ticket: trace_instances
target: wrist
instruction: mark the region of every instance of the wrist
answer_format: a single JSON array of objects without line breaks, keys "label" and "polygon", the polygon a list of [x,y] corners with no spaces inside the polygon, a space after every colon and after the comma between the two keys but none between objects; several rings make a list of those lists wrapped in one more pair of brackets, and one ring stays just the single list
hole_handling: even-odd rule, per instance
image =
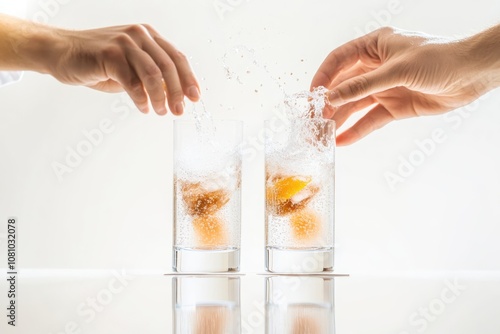
[{"label": "wrist", "polygon": [[499,25],[471,37],[460,42],[464,44],[467,55],[471,68],[478,74],[478,78],[482,81],[482,84],[490,89],[496,88],[500,86],[500,25]]},{"label": "wrist", "polygon": [[64,52],[66,42],[65,42],[60,29],[42,25],[34,25],[24,45],[20,45],[19,53],[20,57],[24,57],[26,69],[46,74],[54,74],[57,64]]}]

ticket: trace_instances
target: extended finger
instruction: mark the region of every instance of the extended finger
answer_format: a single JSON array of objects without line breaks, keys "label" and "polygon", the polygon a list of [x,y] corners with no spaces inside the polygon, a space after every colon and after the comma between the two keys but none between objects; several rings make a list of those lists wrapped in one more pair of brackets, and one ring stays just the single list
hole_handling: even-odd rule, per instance
[{"label": "extended finger", "polygon": [[366,97],[392,88],[398,85],[398,74],[387,65],[384,65],[376,69],[367,73],[353,77],[341,83],[327,93],[328,98],[332,106],[338,106],[361,99]]},{"label": "extended finger", "polygon": [[358,42],[353,41],[333,50],[326,58],[320,66],[314,76],[311,83],[311,89],[321,86],[329,87],[335,78],[337,76],[344,70],[354,65],[359,59],[359,47]]},{"label": "extended finger", "polygon": [[349,145],[361,139],[370,133],[382,127],[392,121],[394,118],[390,112],[386,108],[381,105],[377,105],[364,116],[356,123],[352,127],[348,129],[337,137],[337,145],[342,146]]},{"label": "extended finger", "polygon": [[176,115],[182,115],[184,108],[184,102],[183,104],[184,95],[177,68],[174,62],[164,50],[152,39],[145,41],[142,47],[144,51],[148,53],[155,62],[158,67],[159,68],[166,87],[161,85],[162,89],[166,88],[167,102],[171,111]]},{"label": "extended finger", "polygon": [[376,54],[376,41],[378,37],[379,31],[376,31],[353,40],[333,50],[326,58],[320,66],[312,80],[311,88],[322,86],[328,87],[341,72],[350,68],[358,62],[371,58]]},{"label": "extended finger", "polygon": [[367,69],[365,65],[360,62],[359,62],[354,65],[354,66],[347,70],[340,73],[339,74],[332,82],[328,88],[329,89],[331,89],[343,82],[354,77],[367,73],[370,69]]},{"label": "extended finger", "polygon": [[351,115],[376,103],[376,101],[371,95],[365,98],[358,101],[352,102],[337,108],[336,112],[331,117],[336,123],[338,128],[340,128]]},{"label": "extended finger", "polygon": [[131,66],[137,74],[141,82],[149,97],[149,99],[153,107],[157,114],[162,115],[167,114],[166,103],[166,99],[162,82],[162,72],[156,63],[148,53],[140,49],[135,49],[128,52],[127,57]]},{"label": "extended finger", "polygon": [[171,43],[165,39],[154,29],[148,25],[144,25],[148,30],[156,43],[167,53],[174,63],[179,77],[184,94],[192,101],[198,101],[200,97],[200,91],[198,82],[194,73],[186,56]]},{"label": "extended finger", "polygon": [[134,103],[141,112],[145,113],[149,113],[148,97],[140,78],[136,73],[133,68],[131,68],[126,58],[121,53],[117,52],[112,61],[105,63],[105,70],[112,80],[114,80],[120,84],[133,101]]}]

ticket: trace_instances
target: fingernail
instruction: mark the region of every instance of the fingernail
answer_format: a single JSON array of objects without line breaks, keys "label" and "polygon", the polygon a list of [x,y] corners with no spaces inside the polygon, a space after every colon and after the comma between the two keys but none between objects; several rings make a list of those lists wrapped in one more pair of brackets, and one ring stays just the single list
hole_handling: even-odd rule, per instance
[{"label": "fingernail", "polygon": [[188,95],[189,98],[194,100],[198,100],[200,97],[200,93],[197,87],[195,86],[190,86],[187,91]]},{"label": "fingernail", "polygon": [[332,106],[336,106],[334,105],[339,102],[339,98],[338,94],[334,91],[330,91],[326,94],[329,102]]},{"label": "fingernail", "polygon": [[180,102],[176,103],[176,104],[174,108],[175,110],[175,114],[177,115],[181,115],[183,114],[184,106],[184,102]]},{"label": "fingernail", "polygon": [[161,107],[158,109],[158,113],[161,115],[163,115],[167,114],[168,111],[166,107]]},{"label": "fingernail", "polygon": [[139,108],[139,109],[142,113],[147,114],[148,114],[149,110],[149,107],[147,106],[142,106],[140,107]]},{"label": "fingernail", "polygon": [[324,109],[323,110],[323,117],[329,119],[333,116],[334,113],[336,108],[335,108],[330,105],[326,105]]}]

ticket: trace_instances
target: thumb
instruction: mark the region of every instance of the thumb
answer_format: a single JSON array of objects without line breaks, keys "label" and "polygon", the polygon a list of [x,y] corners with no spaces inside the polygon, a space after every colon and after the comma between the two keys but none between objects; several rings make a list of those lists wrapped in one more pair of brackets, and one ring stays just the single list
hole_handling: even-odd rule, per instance
[{"label": "thumb", "polygon": [[396,87],[399,83],[399,76],[397,71],[392,70],[392,67],[386,66],[382,66],[370,72],[349,79],[341,83],[327,93],[327,96],[332,106],[337,107],[353,101],[357,101],[368,96]]}]

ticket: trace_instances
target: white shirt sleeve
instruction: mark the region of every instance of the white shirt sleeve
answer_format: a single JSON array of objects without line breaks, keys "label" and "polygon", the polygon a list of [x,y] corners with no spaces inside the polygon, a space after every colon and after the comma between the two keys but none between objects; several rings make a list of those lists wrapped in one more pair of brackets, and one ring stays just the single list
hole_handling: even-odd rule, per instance
[{"label": "white shirt sleeve", "polygon": [[19,81],[22,78],[23,72],[17,71],[14,72],[14,71],[9,72],[5,71],[0,71],[0,86],[2,86]]},{"label": "white shirt sleeve", "polygon": [[[10,15],[24,18],[26,14],[26,0],[0,0],[0,13],[2,13]],[[5,72],[0,71],[0,86],[19,81],[22,77],[23,72]]]}]

